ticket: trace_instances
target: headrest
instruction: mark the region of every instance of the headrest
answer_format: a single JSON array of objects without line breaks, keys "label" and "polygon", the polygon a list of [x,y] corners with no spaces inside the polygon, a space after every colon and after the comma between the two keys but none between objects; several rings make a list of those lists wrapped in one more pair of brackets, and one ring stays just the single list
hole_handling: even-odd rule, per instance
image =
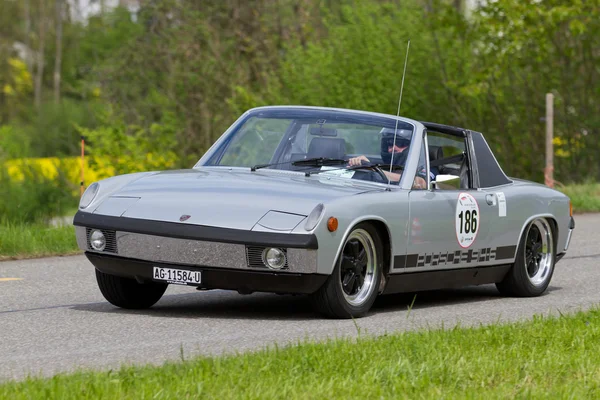
[{"label": "headrest", "polygon": [[443,158],[443,150],[441,146],[429,146],[429,155],[430,161],[438,160]]},{"label": "headrest", "polygon": [[341,138],[333,138],[315,137],[311,140],[307,154],[307,158],[317,158],[321,157],[326,158],[331,158],[342,159],[346,156],[346,151],[345,140]]}]

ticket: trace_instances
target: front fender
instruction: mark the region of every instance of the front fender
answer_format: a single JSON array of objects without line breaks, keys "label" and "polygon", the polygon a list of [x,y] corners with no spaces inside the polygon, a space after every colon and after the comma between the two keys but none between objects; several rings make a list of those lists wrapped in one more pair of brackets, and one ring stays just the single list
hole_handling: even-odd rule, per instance
[{"label": "front fender", "polygon": [[[317,255],[317,273],[330,275],[335,267],[335,262],[344,242],[352,230],[358,223],[371,220],[383,223],[387,229],[390,239],[391,258],[393,261],[393,254],[405,254],[407,243],[405,234],[409,211],[408,204],[408,191],[399,189],[394,191],[375,192],[361,194],[338,199],[331,202],[325,203],[322,217],[313,232],[317,237],[319,248]],[[338,229],[331,233],[327,228],[327,220],[331,217],[338,218]],[[300,224],[291,234],[302,232],[304,224]]]},{"label": "front fender", "polygon": [[120,175],[108,178],[98,181],[99,187],[98,192],[92,202],[84,209],[80,209],[80,210],[91,213],[95,211],[105,200],[128,184],[144,177],[158,173],[158,171],[151,171],[147,172],[143,172]]}]

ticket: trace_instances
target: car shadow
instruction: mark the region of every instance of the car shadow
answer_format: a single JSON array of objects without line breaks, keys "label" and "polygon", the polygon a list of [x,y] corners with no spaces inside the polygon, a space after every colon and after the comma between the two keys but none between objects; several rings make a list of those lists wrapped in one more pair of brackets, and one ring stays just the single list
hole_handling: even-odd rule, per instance
[{"label": "car shadow", "polygon": [[107,302],[73,305],[72,310],[117,314],[144,315],[165,318],[211,318],[228,319],[287,320],[294,321],[315,319],[321,316],[312,309],[307,296],[278,295],[267,293],[256,293],[249,295],[241,295],[233,291],[226,291],[217,290],[204,292],[193,292],[186,294],[165,295],[159,302],[149,309],[141,310],[130,310],[118,308]]},{"label": "car shadow", "polygon": [[[508,298],[500,293],[492,283],[487,285],[469,286],[463,288],[451,289],[445,289],[407,293],[400,293],[380,296],[373,305],[372,312],[378,313],[412,309],[412,310],[425,309],[433,307],[474,303],[485,301],[501,301]],[[542,296],[545,296],[554,291],[562,289],[560,287],[551,285]]]},{"label": "car shadow", "polygon": [[[321,315],[314,311],[307,295],[279,295],[267,293],[256,293],[249,295],[241,295],[232,291],[213,290],[213,291],[166,295],[152,308],[143,310],[127,310],[116,307],[107,302],[72,305],[71,309],[80,311],[119,314],[143,315],[164,318],[198,318],[280,320],[296,321],[322,319]],[[412,309],[415,310],[448,305],[474,303],[485,301],[498,301],[506,298],[499,293],[494,285],[483,285],[462,288],[386,295],[378,297],[369,315]],[[562,288],[555,286],[550,286],[544,296]]]}]

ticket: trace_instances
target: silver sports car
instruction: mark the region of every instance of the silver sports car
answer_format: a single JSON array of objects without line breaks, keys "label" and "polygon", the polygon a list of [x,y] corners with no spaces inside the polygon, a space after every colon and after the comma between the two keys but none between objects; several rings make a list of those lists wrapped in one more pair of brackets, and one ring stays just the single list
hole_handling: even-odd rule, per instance
[{"label": "silver sports car", "polygon": [[480,132],[377,113],[331,108],[278,106],[251,109],[242,115],[214,144],[192,169],[120,175],[91,184],[83,195],[74,222],[78,244],[95,267],[99,287],[107,301],[122,308],[147,308],[158,302],[169,284],[194,286],[200,289],[231,289],[245,294],[257,291],[308,295],[316,308],[327,316],[345,318],[366,315],[378,295],[494,283],[501,293],[514,296],[540,296],[548,287],[557,261],[566,253],[574,226],[569,197],[542,185],[506,176]]}]

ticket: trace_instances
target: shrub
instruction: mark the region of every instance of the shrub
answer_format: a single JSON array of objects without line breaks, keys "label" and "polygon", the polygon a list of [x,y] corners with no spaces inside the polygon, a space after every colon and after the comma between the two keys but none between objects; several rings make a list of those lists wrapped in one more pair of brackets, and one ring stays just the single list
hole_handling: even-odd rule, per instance
[{"label": "shrub", "polygon": [[5,162],[0,163],[0,201],[0,223],[17,222],[21,223],[42,222],[54,217],[64,215],[68,210],[77,207],[76,186],[69,182],[63,171],[60,161],[55,165],[56,173],[55,178],[49,178],[40,166],[32,163],[22,162],[19,169],[23,179],[19,180],[11,178]]},{"label": "shrub", "polygon": [[119,118],[111,114],[103,117],[105,124],[95,129],[79,128],[80,134],[86,138],[86,145],[90,155],[89,160],[90,167],[98,174],[98,178],[106,178],[114,175],[152,170],[161,170],[173,168],[178,165],[178,157],[175,151],[176,143],[175,133],[169,124],[161,124],[155,123],[146,128],[139,126],[126,124]]}]

